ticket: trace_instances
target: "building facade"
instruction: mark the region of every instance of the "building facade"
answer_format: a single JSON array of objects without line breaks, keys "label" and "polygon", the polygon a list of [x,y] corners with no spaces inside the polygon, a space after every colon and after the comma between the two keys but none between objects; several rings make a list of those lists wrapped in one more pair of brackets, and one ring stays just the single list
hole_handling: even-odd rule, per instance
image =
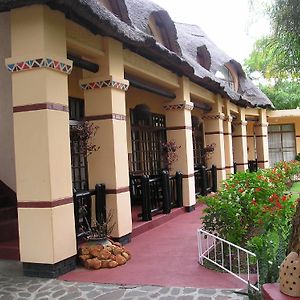
[{"label": "building facade", "polygon": [[[205,167],[216,166],[218,184],[233,172],[235,161],[238,171],[248,169],[248,160],[256,160],[260,168],[269,167],[268,132],[268,119],[277,123],[275,113],[268,115],[267,109],[273,108],[271,101],[248,79],[239,63],[221,51],[198,26],[175,23],[163,9],[149,1],[142,0],[56,1],[0,1],[0,29],[1,41],[0,82],[0,178],[2,185],[16,192],[18,215],[18,235],[20,259],[24,264],[24,271],[46,268],[49,276],[60,274],[74,267],[74,258],[77,252],[73,201],[73,189],[88,189],[102,182],[106,187],[106,211],[113,211],[114,228],[111,237],[129,242],[132,230],[132,202],[130,190],[130,176],[145,174],[150,176],[159,174],[166,166],[162,156],[162,144],[173,140],[179,147],[177,151],[178,159],[174,161],[170,173],[182,172],[182,183],[183,205],[188,212],[195,208],[195,166],[203,164],[201,151],[208,145],[213,145],[214,149]],[[70,126],[83,121],[89,121],[99,128],[92,142],[100,148],[85,159],[70,143]]]}]

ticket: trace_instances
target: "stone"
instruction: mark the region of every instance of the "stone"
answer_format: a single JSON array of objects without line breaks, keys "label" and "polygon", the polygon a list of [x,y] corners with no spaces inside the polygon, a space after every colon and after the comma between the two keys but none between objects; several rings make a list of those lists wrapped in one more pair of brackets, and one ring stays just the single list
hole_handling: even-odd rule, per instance
[{"label": "stone", "polygon": [[118,262],[117,261],[113,261],[113,260],[109,262],[108,265],[109,268],[113,268],[118,266]]},{"label": "stone", "polygon": [[115,260],[118,264],[119,265],[124,265],[127,261],[125,257],[120,254],[116,255],[116,260]]},{"label": "stone", "polygon": [[105,249],[101,250],[99,255],[98,258],[103,259],[109,259],[111,255],[111,252],[109,250]]}]

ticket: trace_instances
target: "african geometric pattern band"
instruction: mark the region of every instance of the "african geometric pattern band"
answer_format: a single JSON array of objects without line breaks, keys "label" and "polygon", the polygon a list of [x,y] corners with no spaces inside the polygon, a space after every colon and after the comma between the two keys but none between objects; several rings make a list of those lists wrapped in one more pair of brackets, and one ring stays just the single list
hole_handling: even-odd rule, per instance
[{"label": "african geometric pattern band", "polygon": [[109,80],[97,80],[85,83],[80,83],[80,85],[81,89],[86,90],[91,90],[103,88],[110,87],[118,89],[125,91],[127,91],[129,87],[129,85],[130,84],[121,82],[111,79],[107,79]]},{"label": "african geometric pattern band", "polygon": [[69,74],[71,73],[73,66],[72,67],[72,62],[68,63],[61,62],[57,60],[50,58],[40,58],[36,59],[31,59],[19,62],[13,63],[8,63],[6,64],[8,71],[13,72],[17,72],[30,70],[38,68],[47,68],[64,73]]}]

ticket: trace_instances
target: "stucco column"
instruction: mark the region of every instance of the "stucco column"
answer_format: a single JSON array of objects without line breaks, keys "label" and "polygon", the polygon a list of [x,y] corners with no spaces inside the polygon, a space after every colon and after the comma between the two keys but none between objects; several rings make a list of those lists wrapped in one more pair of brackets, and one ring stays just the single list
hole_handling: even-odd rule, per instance
[{"label": "stucco column", "polygon": [[248,169],[248,164],[247,143],[247,128],[246,130],[247,123],[245,119],[245,109],[241,108],[240,107],[239,112],[239,113],[233,123],[234,127],[234,130],[232,138],[233,138],[233,147],[234,159],[237,165],[237,170],[240,171],[244,171]]},{"label": "stucco column", "polygon": [[101,148],[88,157],[89,183],[92,188],[97,183],[104,183],[106,186],[106,202],[107,214],[112,214],[112,221],[115,225],[112,233],[112,237],[124,243],[129,242],[131,237],[132,227],[131,208],[129,188],[128,152],[127,145],[126,122],[125,93],[129,85],[128,81],[124,79],[123,47],[121,43],[110,38],[104,38],[105,57],[99,58],[100,66],[100,73],[92,75],[88,72],[84,73],[85,78],[80,83],[81,87],[84,91],[85,107],[85,111],[86,119],[92,122],[99,127],[94,143]]},{"label": "stucco column", "polygon": [[218,95],[216,95],[216,103],[210,113],[203,116],[205,127],[205,137],[206,145],[214,144],[215,148],[208,162],[208,166],[216,165],[217,169],[217,178],[218,186],[220,186],[222,180],[226,179],[225,158],[224,138],[224,134],[223,121],[225,120],[225,116],[222,110],[222,106],[223,102],[221,97]]},{"label": "stucco column", "polygon": [[226,114],[223,122],[224,140],[225,157],[225,161],[226,175],[229,176],[229,175],[234,173],[233,158],[233,153],[232,134],[232,122],[233,118],[230,114],[230,110],[228,105],[225,106],[226,112]]},{"label": "stucco column", "polygon": [[252,122],[247,122],[246,130],[247,132],[247,140],[248,158],[250,160],[255,160],[256,158],[256,147],[255,142],[254,127],[254,123]]},{"label": "stucco column", "polygon": [[269,159],[268,138],[268,124],[267,119],[266,112],[265,108],[260,110],[259,122],[254,125],[255,131],[256,145],[257,153],[258,167],[261,168],[268,168],[269,166]]},{"label": "stucco column", "polygon": [[14,135],[16,166],[16,176],[20,247],[20,255],[25,275],[32,276],[55,277],[70,270],[75,267],[76,244],[72,192],[68,104],[68,89],[67,78],[72,69],[72,62],[67,60],[66,49],[65,18],[63,14],[40,5],[36,5],[28,7],[11,10],[11,58],[6,59],[7,68],[12,74],[13,109],[14,115]]},{"label": "stucco column", "polygon": [[183,204],[188,212],[195,209],[195,191],[194,168],[193,148],[192,133],[191,112],[193,108],[193,104],[190,100],[190,93],[189,80],[183,76],[180,80],[180,88],[176,93],[176,99],[168,104],[164,105],[166,112],[167,138],[168,141],[175,141],[180,148],[177,150],[178,156],[178,160],[173,163],[171,172],[181,171],[183,175]]}]

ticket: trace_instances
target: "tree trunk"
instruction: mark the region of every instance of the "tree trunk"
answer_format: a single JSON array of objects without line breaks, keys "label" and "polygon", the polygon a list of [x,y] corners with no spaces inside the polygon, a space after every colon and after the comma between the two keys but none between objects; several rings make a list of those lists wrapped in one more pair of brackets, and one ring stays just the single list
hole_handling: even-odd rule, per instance
[{"label": "tree trunk", "polygon": [[298,198],[298,202],[295,214],[293,218],[292,232],[290,237],[288,249],[288,253],[290,253],[292,251],[297,252],[299,255],[300,251],[300,202]]}]

